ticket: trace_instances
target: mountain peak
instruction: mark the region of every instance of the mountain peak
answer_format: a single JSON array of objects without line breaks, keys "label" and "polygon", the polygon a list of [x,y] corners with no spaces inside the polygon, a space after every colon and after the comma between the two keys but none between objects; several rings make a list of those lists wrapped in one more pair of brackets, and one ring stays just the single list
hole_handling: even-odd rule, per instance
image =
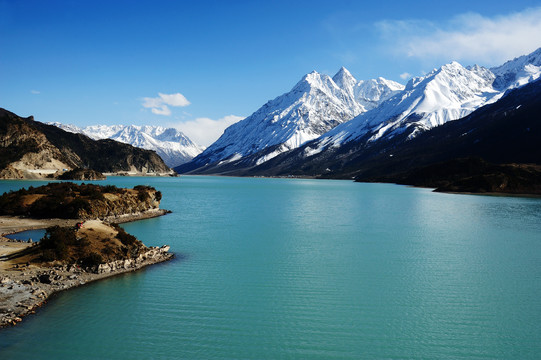
[{"label": "mountain peak", "polygon": [[336,85],[343,89],[347,88],[351,88],[358,82],[355,78],[346,68],[342,66],[337,73],[333,76],[332,80],[336,83]]},{"label": "mountain peak", "polygon": [[456,61],[453,61],[449,63],[442,66],[441,67],[439,70],[442,71],[455,71],[460,70],[458,71],[465,69],[461,64]]},{"label": "mountain peak", "polygon": [[341,77],[345,76],[349,77],[353,77],[351,73],[350,73],[343,65],[333,77],[333,79],[337,77]]},{"label": "mountain peak", "polygon": [[292,92],[295,93],[305,93],[313,91],[313,89],[318,89],[323,90],[333,87],[337,88],[335,84],[331,84],[332,82],[331,78],[327,75],[321,74],[315,70],[303,76],[303,78],[293,87]]}]

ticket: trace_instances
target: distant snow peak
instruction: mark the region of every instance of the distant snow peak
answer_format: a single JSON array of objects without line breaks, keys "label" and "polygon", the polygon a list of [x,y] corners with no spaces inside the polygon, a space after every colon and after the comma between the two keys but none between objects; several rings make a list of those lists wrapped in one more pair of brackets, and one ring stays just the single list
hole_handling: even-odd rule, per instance
[{"label": "distant snow peak", "polygon": [[74,125],[57,123],[49,123],[66,131],[84,134],[95,140],[106,139],[110,139],[129,144],[133,146],[149,150],[154,150],[164,161],[170,167],[174,167],[189,161],[203,151],[204,148],[194,143],[185,135],[181,132],[173,128],[167,128],[159,126],[117,125],[94,125],[81,128]]}]

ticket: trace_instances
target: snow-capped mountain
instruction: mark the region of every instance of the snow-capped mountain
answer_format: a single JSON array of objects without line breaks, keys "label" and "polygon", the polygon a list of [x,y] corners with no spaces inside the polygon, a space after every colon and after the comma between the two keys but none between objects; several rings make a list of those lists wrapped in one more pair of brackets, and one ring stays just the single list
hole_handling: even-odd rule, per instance
[{"label": "snow-capped mountain", "polygon": [[419,131],[424,131],[449,121],[461,118],[478,108],[501,97],[502,92],[493,88],[492,84],[496,77],[490,70],[479,66],[466,68],[455,61],[439,68],[424,76],[411,79],[407,84],[404,90],[385,101],[379,106],[358,116],[352,120],[337,127],[322,136],[314,145],[307,149],[307,155],[314,155],[326,147],[337,147],[344,143],[368,136],[368,141],[374,141],[384,137],[390,137],[407,131],[410,137],[414,137]]},{"label": "snow-capped mountain", "polygon": [[418,77],[410,80],[403,91],[394,95],[375,108],[359,115],[350,121],[336,127],[320,137],[285,155],[274,161],[270,161],[262,166],[250,169],[246,174],[276,174],[319,175],[330,176],[334,173],[353,173],[363,159],[367,160],[383,154],[393,155],[400,146],[425,131],[465,117],[474,111],[490,104],[496,103],[511,90],[531,83],[539,78],[541,63],[541,48],[531,54],[522,56],[493,69],[488,69],[477,65],[466,68],[456,62],[445,65],[422,77]]},{"label": "snow-capped mountain", "polygon": [[380,103],[403,89],[403,85],[383,78],[365,81],[357,81],[345,68],[341,68],[333,78],[315,71],[306,75],[288,92],[268,102],[247,118],[227,128],[222,136],[189,164],[191,169],[215,163],[228,163],[271,148],[255,160],[256,165],[262,163],[284,152],[298,147],[304,143],[318,137],[338,125],[350,120],[357,115],[375,107]]},{"label": "snow-capped mountain", "polygon": [[356,100],[357,104],[361,105],[364,111],[370,110],[378,106],[380,103],[389,98],[396,93],[404,89],[404,85],[380,77],[376,79],[364,80],[357,81],[348,70],[343,67],[332,78],[336,85],[348,94],[348,95]]},{"label": "snow-capped mountain", "polygon": [[82,128],[70,124],[50,123],[69,132],[84,134],[95,140],[104,139],[111,139],[132,145],[136,147],[155,151],[164,161],[170,167],[175,167],[187,162],[202,152],[204,148],[194,143],[181,132],[173,128],[165,128],[160,126],[112,125],[95,125]]},{"label": "snow-capped mountain", "polygon": [[411,79],[403,91],[383,102],[376,108],[361,114],[352,120],[329,131],[306,149],[306,156],[314,155],[329,147],[336,148],[345,143],[363,138],[369,142],[384,138],[388,139],[398,134],[408,133],[410,139],[422,132],[450,121],[460,119],[477,109],[500,99],[507,90],[521,86],[539,78],[541,71],[541,48],[530,54],[522,56],[507,62],[501,66],[489,69],[476,65],[466,68],[456,62],[445,65],[424,76]]},{"label": "snow-capped mountain", "polygon": [[[87,126],[83,128],[79,128],[75,132],[83,133],[91,138],[95,140],[111,138],[125,127],[124,125],[90,125],[92,126]],[[65,126],[77,128],[74,126],[69,124],[67,125],[62,125],[61,123],[63,129],[69,131],[68,129],[64,128]]]},{"label": "snow-capped mountain", "polygon": [[541,48],[540,48],[530,54],[521,56],[512,60],[508,61],[501,66],[492,68],[491,70],[496,76],[494,83],[494,87],[501,90],[505,90],[522,86],[539,78],[541,74]]}]

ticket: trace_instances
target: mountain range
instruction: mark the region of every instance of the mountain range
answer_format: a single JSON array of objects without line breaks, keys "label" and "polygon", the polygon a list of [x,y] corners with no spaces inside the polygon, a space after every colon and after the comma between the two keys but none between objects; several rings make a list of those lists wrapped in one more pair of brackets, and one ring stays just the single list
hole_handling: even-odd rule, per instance
[{"label": "mountain range", "polygon": [[488,162],[498,164],[541,164],[541,80],[536,80],[526,85],[509,91],[497,101],[482,107],[463,118],[443,124],[409,139],[406,133],[368,143],[361,141],[349,141],[340,146],[305,158],[305,153],[310,149],[311,143],[291,152],[280,156],[258,167],[250,169],[245,174],[275,176],[297,175],[330,178],[341,178],[356,179],[361,181],[396,182],[415,185],[432,186],[413,175],[419,168],[456,159],[473,158],[483,159]]},{"label": "mountain range", "polygon": [[189,161],[203,151],[204,147],[199,146],[192,141],[183,133],[173,128],[167,128],[159,126],[113,125],[94,125],[81,128],[74,125],[55,122],[48,124],[56,126],[68,132],[84,134],[95,140],[110,139],[131,145],[142,149],[153,150],[161,157],[167,166],[172,167],[178,166]]},{"label": "mountain range", "polygon": [[358,115],[372,109],[404,88],[401,84],[381,78],[364,81],[357,81],[346,68],[342,68],[332,77],[314,71],[304,76],[290,91],[268,102],[247,118],[227,128],[219,139],[189,163],[178,167],[179,171],[184,172],[200,168],[213,172],[214,168],[240,161],[245,166],[258,165],[284,152],[297,148],[308,141],[315,139],[338,125],[346,122]]},{"label": "mountain range", "polygon": [[0,109],[0,178],[13,178],[17,179],[55,177],[69,170],[81,168],[110,173],[149,175],[165,174],[170,175],[175,174],[155,152],[138,148],[109,139],[101,140],[94,140],[84,135],[67,132],[57,127],[36,121],[33,117],[23,118],[4,109]]},{"label": "mountain range", "polygon": [[[175,168],[178,172],[237,175],[289,175],[348,178],[357,176],[362,163],[351,159],[369,158],[383,152],[394,156],[394,149],[426,132],[467,116],[482,107],[499,102],[507,92],[538,80],[541,73],[541,48],[532,53],[512,60],[500,66],[489,69],[477,65],[465,67],[456,62],[452,62],[423,76],[411,79],[405,87],[380,78],[375,81],[359,82],[343,67],[333,78],[313,72],[307,75],[289,92],[269,102],[246,119],[226,129],[223,136],[190,162]],[[309,136],[295,136],[315,127],[320,131],[312,131]],[[364,84],[371,84],[368,91],[359,91]],[[311,109],[304,112],[298,109]],[[373,94],[382,94],[379,98]]]}]

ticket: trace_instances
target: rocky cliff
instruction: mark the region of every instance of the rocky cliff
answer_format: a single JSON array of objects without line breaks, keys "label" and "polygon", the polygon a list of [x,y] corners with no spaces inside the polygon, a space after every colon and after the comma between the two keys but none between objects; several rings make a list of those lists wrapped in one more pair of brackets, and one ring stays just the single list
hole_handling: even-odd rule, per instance
[{"label": "rocky cliff", "polygon": [[77,168],[77,169],[72,170],[64,172],[57,178],[60,180],[83,180],[81,181],[105,180],[106,176],[101,173],[94,170]]},{"label": "rocky cliff", "polygon": [[111,140],[101,140],[95,141],[84,135],[70,133],[53,126],[34,121],[33,117],[23,118],[0,107],[0,179],[13,178],[17,179],[55,177],[67,170],[78,168],[92,169],[104,173],[121,173],[145,175],[150,174],[154,175],[173,174],[174,172],[165,165],[163,161],[155,152],[138,148]]}]

